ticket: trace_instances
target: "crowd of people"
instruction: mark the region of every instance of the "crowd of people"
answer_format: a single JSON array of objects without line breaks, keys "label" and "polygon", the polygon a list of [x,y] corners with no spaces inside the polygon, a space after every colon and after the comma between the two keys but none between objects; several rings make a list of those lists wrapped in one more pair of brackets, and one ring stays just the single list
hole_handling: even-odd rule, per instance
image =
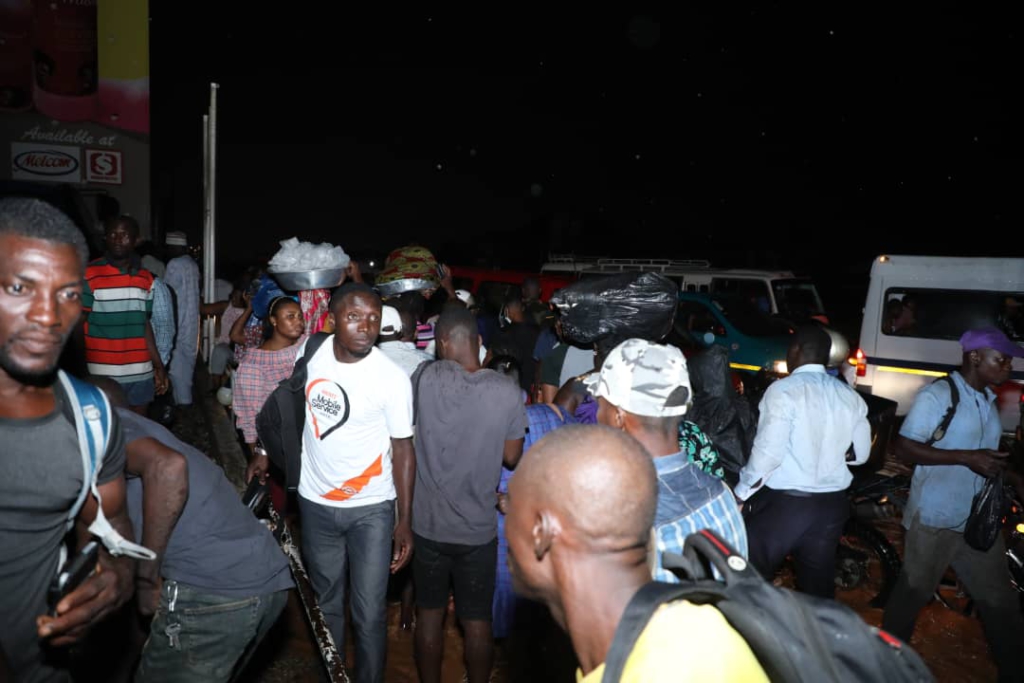
[{"label": "crowd of people", "polygon": [[[103,257],[90,261],[84,237],[65,215],[41,201],[0,200],[0,423],[6,443],[0,463],[0,643],[0,681],[64,681],[75,666],[69,648],[120,615],[130,626],[122,657],[136,681],[230,681],[238,676],[285,606],[293,582],[284,553],[213,462],[162,426],[153,402],[169,394],[178,406],[191,402],[200,316],[219,318],[211,390],[230,388],[232,413],[249,457],[248,477],[272,483],[274,506],[299,524],[302,558],[335,644],[343,654],[350,625],[356,682],[384,681],[389,590],[402,594],[401,626],[412,630],[419,681],[440,682],[446,619],[451,611],[461,627],[467,681],[490,681],[498,644],[512,654],[521,635],[537,640],[552,622],[564,631],[578,681],[600,681],[618,624],[630,600],[646,583],[682,581],[662,558],[683,553],[688,535],[707,529],[770,579],[792,557],[798,591],[833,599],[836,552],[849,510],[850,469],[868,461],[872,439],[867,406],[857,391],[827,369],[833,337],[817,322],[796,327],[787,355],[789,375],[773,382],[755,407],[735,393],[721,350],[690,357],[660,340],[626,336],[583,348],[564,336],[557,311],[540,300],[538,282],[528,279],[490,315],[439,266],[416,274],[416,288],[382,287],[350,264],[344,285],[311,295],[282,292],[269,274],[249,270],[214,304],[199,303],[200,273],[180,232],[166,235],[172,258],[159,276],[138,254],[139,225],[126,216],[107,221]],[[992,387],[1009,380],[1011,361],[1024,351],[995,328],[964,331],[962,367],[950,374],[960,396],[949,426],[935,434],[952,399],[948,382],[922,390],[900,430],[895,452],[916,469],[903,525],[908,529],[903,571],[884,614],[884,627],[909,643],[918,614],[951,564],[975,600],[1001,678],[1024,678],[1024,661],[1014,656],[1024,625],[1008,580],[1002,538],[986,552],[967,547],[962,536],[975,490],[1007,465]],[[679,600],[661,608],[644,628],[625,664],[623,681],[768,680],[751,647],[716,607]],[[290,497],[260,442],[256,415],[301,358],[306,372],[301,476]],[[47,602],[49,587],[68,557],[95,535],[103,539],[95,571],[79,586]],[[92,486],[81,455],[98,435],[82,425],[100,413],[104,438]],[[106,402],[83,408],[64,378],[75,374],[102,390]],[[520,675],[532,681],[552,672],[531,670]]]}]

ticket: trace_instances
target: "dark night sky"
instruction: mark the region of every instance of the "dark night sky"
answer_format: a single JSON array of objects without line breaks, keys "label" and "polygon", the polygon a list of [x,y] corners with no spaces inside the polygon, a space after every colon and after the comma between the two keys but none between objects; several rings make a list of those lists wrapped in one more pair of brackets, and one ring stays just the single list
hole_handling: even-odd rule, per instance
[{"label": "dark night sky", "polygon": [[211,79],[221,83],[218,218],[221,255],[229,249],[241,259],[270,255],[285,237],[331,241],[358,255],[384,251],[418,239],[453,264],[488,258],[534,268],[548,250],[681,258],[709,256],[725,264],[776,265],[806,271],[865,271],[872,256],[882,252],[1024,255],[1016,236],[1021,229],[1021,67],[1024,57],[1015,17],[964,4],[908,10],[845,3],[843,8],[793,8],[759,2],[755,8],[650,9],[566,11],[507,5],[457,12],[416,9],[373,16],[321,9],[329,4],[274,3],[272,12],[233,2],[205,19],[179,8],[189,3],[162,3],[152,11],[154,163],[161,228],[200,234],[200,123]]}]

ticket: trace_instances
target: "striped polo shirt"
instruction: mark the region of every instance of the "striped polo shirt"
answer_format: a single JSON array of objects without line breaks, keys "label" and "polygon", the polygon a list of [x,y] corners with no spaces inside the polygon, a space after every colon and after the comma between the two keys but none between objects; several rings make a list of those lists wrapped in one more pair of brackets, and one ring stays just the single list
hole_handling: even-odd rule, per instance
[{"label": "striped polo shirt", "polygon": [[86,315],[85,336],[87,366],[91,374],[109,377],[121,383],[129,383],[150,379],[153,375],[153,366],[145,335],[145,326],[152,312],[153,300],[153,275],[143,268],[123,270],[111,264],[103,257],[90,263],[86,270],[86,283],[82,299]]}]

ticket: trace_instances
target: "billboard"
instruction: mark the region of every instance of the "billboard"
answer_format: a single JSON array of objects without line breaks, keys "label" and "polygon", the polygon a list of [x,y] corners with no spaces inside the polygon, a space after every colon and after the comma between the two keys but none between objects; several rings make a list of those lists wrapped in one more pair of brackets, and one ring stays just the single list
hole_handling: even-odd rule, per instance
[{"label": "billboard", "polygon": [[[68,184],[96,208],[92,219],[102,219],[100,206],[136,217],[145,235],[150,235],[149,66],[148,5],[147,0],[0,0],[0,180],[18,181],[9,185],[17,192],[18,182],[47,185]],[[96,224],[82,227],[96,231]]]}]

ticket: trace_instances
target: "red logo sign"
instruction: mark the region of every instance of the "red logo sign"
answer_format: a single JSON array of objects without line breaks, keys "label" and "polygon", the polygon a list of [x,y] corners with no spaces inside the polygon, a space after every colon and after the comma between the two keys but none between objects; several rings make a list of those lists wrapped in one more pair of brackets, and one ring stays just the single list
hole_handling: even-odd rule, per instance
[{"label": "red logo sign", "polygon": [[86,182],[109,184],[122,184],[122,153],[118,151],[86,149],[85,154]]},{"label": "red logo sign", "polygon": [[13,164],[16,169],[34,174],[52,176],[68,175],[75,172],[78,167],[78,160],[66,153],[54,150],[40,149],[17,154],[13,159]]}]

